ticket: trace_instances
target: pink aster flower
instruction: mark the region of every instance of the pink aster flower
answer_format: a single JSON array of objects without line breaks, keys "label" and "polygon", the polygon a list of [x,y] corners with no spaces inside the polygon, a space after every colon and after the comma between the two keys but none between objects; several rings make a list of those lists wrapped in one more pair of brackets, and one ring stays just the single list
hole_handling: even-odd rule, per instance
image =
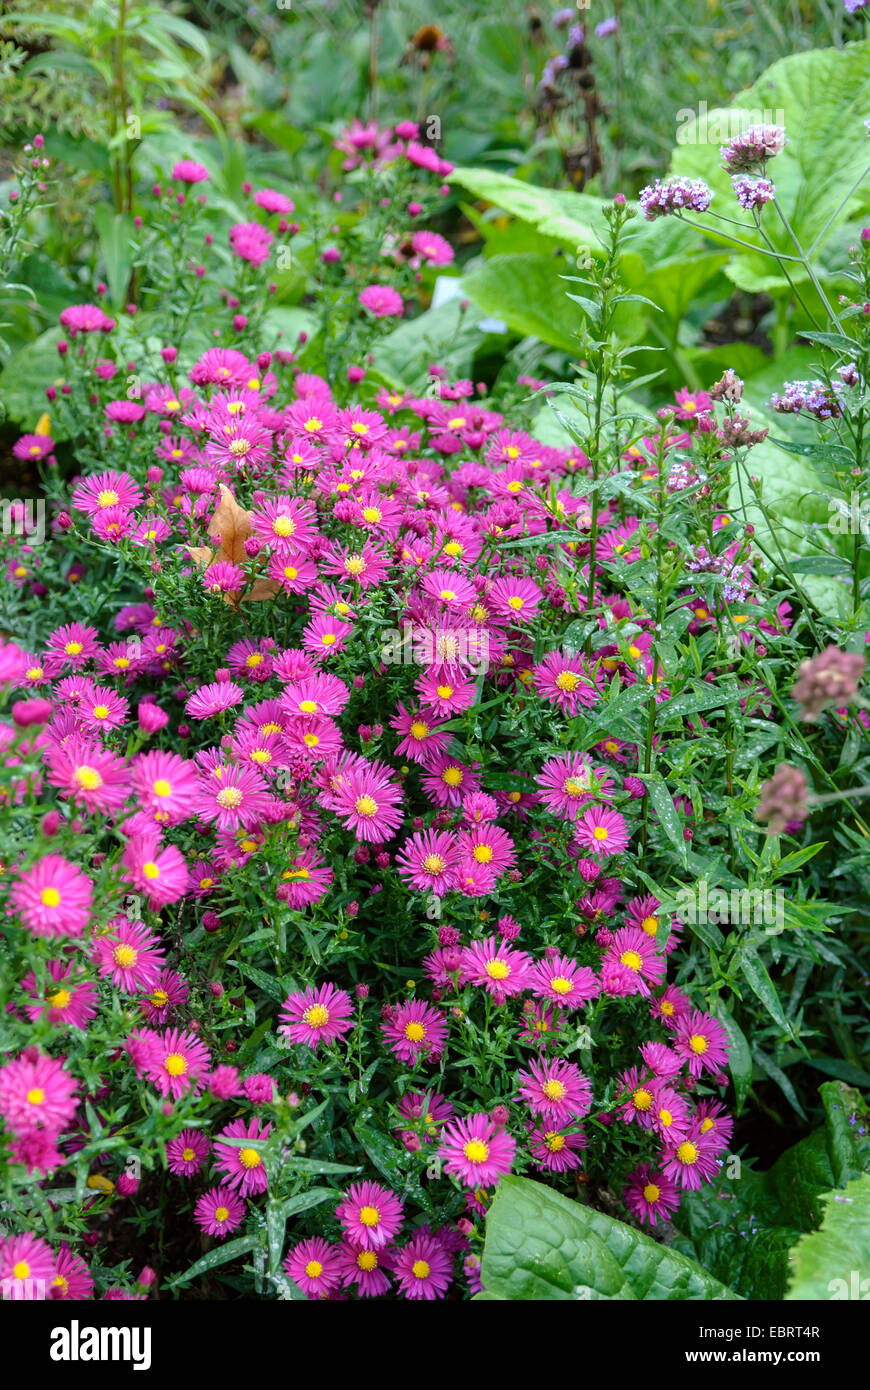
[{"label": "pink aster flower", "polygon": [[172,844],[161,848],[158,833],[150,831],[144,834],[136,834],[132,836],[122,856],[125,871],[124,876],[137,891],[148,895],[150,909],[156,910],[183,897],[187,891],[188,873],[186,862],[180,850]]},{"label": "pink aster flower", "polygon": [[359,303],[375,318],[381,318],[393,316],[401,316],[403,312],[403,304],[401,296],[398,292],[389,286],[373,284],[363,289],[358,296]]},{"label": "pink aster flower", "polygon": [[521,993],[532,986],[533,979],[531,958],[525,953],[514,949],[505,941],[495,936],[491,936],[482,940],[473,942],[462,950],[462,979],[473,984],[484,987],[494,998],[497,1003],[503,1003],[507,998]]},{"label": "pink aster flower", "polygon": [[362,761],[350,769],[342,787],[336,792],[334,812],[360,841],[382,841],[390,838],[401,824],[403,795],[401,787],[391,780],[388,769],[376,761],[366,764]]},{"label": "pink aster flower", "polygon": [[108,924],[107,933],[95,936],[93,944],[93,956],[101,975],[110,979],[113,984],[127,993],[149,990],[155,986],[165,962],[165,954],[158,937],[141,922],[133,922],[118,916]]},{"label": "pink aster flower", "polygon": [[545,999],[566,1009],[573,1010],[590,1000],[598,997],[600,990],[599,980],[590,968],[581,966],[564,955],[558,955],[551,959],[545,959],[535,964],[533,971],[532,990],[540,998]]},{"label": "pink aster flower", "polygon": [[386,1263],[389,1268],[389,1256],[346,1242],[338,1246],[338,1251],[343,1287],[355,1284],[360,1297],[378,1296],[388,1291],[390,1287],[390,1281],[381,1264]]},{"label": "pink aster flower", "polygon": [[153,750],[140,755],[131,768],[131,783],[140,806],[152,814],[156,823],[167,825],[177,825],[195,813],[198,796],[198,782],[195,765],[177,754],[162,750]]},{"label": "pink aster flower", "polygon": [[734,1121],[725,1111],[722,1103],[714,1099],[705,1099],[698,1102],[696,1109],[695,1116],[699,1131],[705,1142],[717,1152],[726,1149],[731,1139]]},{"label": "pink aster flower", "polygon": [[279,1031],[293,1043],[305,1043],[315,1051],[320,1040],[333,1041],[352,1029],[353,1006],[348,993],[327,982],[319,987],[309,986],[305,991],[292,993],[285,1002],[280,1015],[282,1025]]},{"label": "pink aster flower", "polygon": [[268,810],[270,802],[265,781],[250,765],[237,767],[226,767],[221,777],[200,778],[200,799],[198,805],[198,813],[201,819],[209,823],[216,822],[219,831],[232,831],[239,827],[250,829],[256,828]]},{"label": "pink aster flower", "polygon": [[72,960],[59,959],[46,962],[49,983],[40,992],[34,970],[30,971],[21,983],[22,989],[39,1002],[25,1006],[26,1014],[34,1021],[44,1016],[51,1026],[69,1026],[84,1030],[97,1011],[98,991],[75,966]]},{"label": "pink aster flower", "polygon": [[109,814],[118,810],[123,806],[129,791],[129,774],[124,761],[115,754],[93,742],[73,735],[65,742],[47,749],[48,780],[72,801],[82,804],[88,812]]},{"label": "pink aster flower", "polygon": [[88,304],[70,306],[64,309],[59,316],[59,322],[69,333],[74,338],[78,332],[109,332],[114,326],[114,320],[107,317],[99,306]]},{"label": "pink aster flower", "polygon": [[231,227],[229,237],[231,249],[236,256],[254,265],[260,265],[268,258],[270,246],[274,238],[270,231],[257,222],[235,224]]},{"label": "pink aster flower", "polygon": [[449,242],[438,234],[430,231],[422,230],[415,233],[412,237],[412,247],[415,253],[433,265],[441,266],[451,263],[454,258],[454,252]]},{"label": "pink aster flower", "polygon": [[302,645],[305,651],[310,653],[315,660],[322,661],[342,650],[346,640],[354,630],[354,625],[330,614],[322,613],[312,618],[303,631]]},{"label": "pink aster flower", "polygon": [[656,998],[652,1001],[650,1011],[653,1017],[658,1018],[670,1032],[675,1029],[678,1019],[691,1011],[691,1003],[687,996],[676,986],[671,984]]},{"label": "pink aster flower", "polygon": [[172,179],[191,185],[209,180],[210,176],[208,169],[198,162],[188,159],[177,161],[171,171]]},{"label": "pink aster flower", "polygon": [[405,1247],[393,1254],[392,1269],[399,1288],[406,1298],[414,1300],[434,1300],[444,1297],[451,1282],[453,1261],[438,1240],[428,1234],[421,1232],[413,1236]]},{"label": "pink aster flower", "polygon": [[55,1135],[64,1129],[72,1118],[77,1107],[76,1093],[78,1081],[64,1069],[63,1062],[40,1053],[36,1048],[28,1048],[17,1058],[6,1063],[0,1070],[0,1112],[12,1128],[23,1133],[39,1129]]},{"label": "pink aster flower", "polygon": [[286,495],[265,501],[254,509],[251,514],[252,534],[282,554],[308,551],[316,539],[315,512],[311,504],[294,497]]},{"label": "pink aster flower", "polygon": [[293,909],[298,910],[323,898],[334,881],[334,872],[326,863],[323,857],[310,850],[294,855],[288,866],[281,872],[281,900]]},{"label": "pink aster flower", "polygon": [[210,718],[241,703],[244,698],[244,690],[234,682],[228,681],[210,683],[200,687],[189,696],[185,703],[185,710],[192,719],[202,720]]},{"label": "pink aster flower", "polygon": [[521,1084],[519,1095],[534,1113],[557,1125],[563,1125],[575,1117],[581,1117],[588,1112],[592,1097],[592,1085],[576,1065],[563,1060],[555,1059],[549,1060],[541,1059],[531,1061],[528,1071],[519,1071],[517,1078]]},{"label": "pink aster flower", "polygon": [[526,577],[509,577],[495,580],[486,594],[486,600],[495,612],[510,618],[513,622],[524,623],[530,622],[536,612],[542,597],[541,591],[534,581]]},{"label": "pink aster flower", "polygon": [[335,1211],[349,1240],[359,1247],[370,1250],[380,1250],[397,1234],[402,1224],[403,1206],[394,1193],[373,1182],[367,1181],[349,1187]]},{"label": "pink aster flower", "polygon": [[623,852],[629,843],[631,835],[624,817],[610,807],[595,805],[583,812],[579,817],[574,827],[574,838],[581,847],[604,859]]},{"label": "pink aster flower", "polygon": [[56,1263],[56,1272],[51,1284],[51,1296],[53,1300],[90,1301],[94,1297],[94,1281],[86,1264],[82,1258],[74,1254],[69,1245],[62,1241],[58,1251]]},{"label": "pink aster flower", "polygon": [[190,1091],[197,1093],[205,1087],[204,1075],[211,1065],[210,1054],[206,1046],[192,1033],[177,1029],[169,1029],[160,1034],[154,1032],[148,1040],[143,1058],[145,1075],[156,1085],[161,1094],[170,1095],[177,1100]]},{"label": "pink aster flower", "polygon": [[678,1186],[661,1172],[654,1170],[650,1164],[641,1164],[631,1175],[623,1191],[623,1197],[629,1210],[636,1218],[655,1226],[659,1220],[667,1220],[680,1204],[680,1194]]},{"label": "pink aster flower", "polygon": [[423,892],[430,891],[437,896],[442,896],[456,886],[454,868],[457,860],[456,839],[450,832],[430,830],[425,832],[416,833],[407,839],[396,856],[397,871],[413,889]]},{"label": "pink aster flower", "polygon": [[415,1064],[419,1059],[443,1052],[448,1030],[444,1016],[439,1010],[417,999],[409,999],[396,1008],[392,1016],[381,1025],[385,1040],[397,1057],[408,1064]]},{"label": "pink aster flower", "polygon": [[207,1136],[199,1130],[184,1129],[174,1138],[167,1142],[166,1148],[169,1171],[176,1175],[187,1178],[195,1176],[201,1169],[210,1152],[210,1144]]},{"label": "pink aster flower", "polygon": [[65,936],[80,937],[89,920],[92,906],[93,888],[89,879],[74,865],[59,855],[48,854],[23,872],[13,886],[10,896],[11,905],[21,916],[23,924],[37,936],[46,937]]},{"label": "pink aster flower", "polygon": [[419,1132],[424,1143],[430,1143],[438,1136],[438,1128],[453,1118],[455,1112],[452,1102],[435,1092],[410,1092],[399,1101],[398,1111],[408,1123],[399,1129],[412,1128]]},{"label": "pink aster flower", "polygon": [[[233,1121],[221,1130],[214,1143],[215,1167],[223,1175],[228,1186],[239,1191],[241,1195],[257,1194],[267,1190],[268,1178],[264,1159],[256,1146],[264,1144],[271,1131],[271,1124],[262,1124],[255,1116],[247,1124],[241,1119]],[[220,1142],[221,1139],[236,1139],[249,1142],[238,1145]]]},{"label": "pink aster flower", "polygon": [[614,933],[605,958],[605,964],[617,964],[631,971],[635,981],[635,992],[649,996],[650,988],[663,982],[666,971],[665,959],[656,951],[655,943],[640,928],[624,927]]},{"label": "pink aster flower", "polygon": [[31,1231],[0,1238],[0,1285],[4,1300],[40,1301],[50,1298],[51,1284],[56,1274],[56,1258],[47,1243]]},{"label": "pink aster flower", "polygon": [[591,763],[582,753],[570,753],[550,759],[545,762],[537,779],[538,799],[551,811],[573,820],[582,812],[583,808],[602,787],[602,781],[593,771]]},{"label": "pink aster flower", "polygon": [[653,1088],[654,1098],[652,1110],[652,1127],[665,1142],[673,1142],[686,1134],[690,1120],[690,1109],[684,1098],[679,1095],[672,1087],[657,1079]]},{"label": "pink aster flower", "polygon": [[694,1124],[685,1135],[676,1137],[672,1143],[666,1144],[661,1156],[661,1168],[664,1176],[671,1179],[681,1187],[697,1191],[706,1182],[712,1181],[719,1171],[720,1163],[715,1146],[702,1135],[698,1126]]},{"label": "pink aster flower", "polygon": [[341,1285],[342,1277],[342,1263],[336,1247],[319,1236],[300,1241],[286,1257],[283,1267],[289,1278],[311,1298],[325,1298]]},{"label": "pink aster flower", "polygon": [[583,1130],[563,1132],[545,1125],[531,1130],[528,1141],[530,1154],[539,1171],[560,1173],[575,1170],[582,1167],[581,1151],[588,1146]]},{"label": "pink aster flower", "polygon": [[439,1157],[443,1160],[446,1172],[459,1178],[465,1186],[473,1191],[490,1186],[511,1169],[517,1143],[506,1130],[495,1125],[486,1113],[475,1113],[463,1119],[452,1122],[445,1127],[439,1149]]},{"label": "pink aster flower", "polygon": [[723,1027],[716,1019],[700,1011],[693,1011],[679,1017],[674,1031],[673,1046],[675,1052],[687,1063],[691,1076],[698,1077],[705,1071],[720,1073],[727,1064],[729,1052],[727,1036]]},{"label": "pink aster flower", "polygon": [[594,705],[598,698],[598,690],[582,657],[575,654],[567,654],[557,651],[548,654],[533,670],[533,680],[537,692],[572,718],[577,712],[578,706],[588,708]]},{"label": "pink aster flower", "polygon": [[194,1209],[194,1220],[203,1232],[222,1239],[242,1225],[247,1209],[246,1203],[227,1186],[220,1185],[210,1189],[199,1198]]},{"label": "pink aster flower", "polygon": [[92,516],[103,510],[117,506],[132,510],[142,502],[143,494],[140,487],[129,474],[112,470],[87,477],[74,488],[71,500],[73,507]]}]

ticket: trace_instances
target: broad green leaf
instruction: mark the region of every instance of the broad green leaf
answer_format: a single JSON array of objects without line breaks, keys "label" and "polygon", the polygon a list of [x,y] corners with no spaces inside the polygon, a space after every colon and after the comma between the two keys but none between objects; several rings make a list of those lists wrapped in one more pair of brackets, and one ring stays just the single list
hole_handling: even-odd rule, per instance
[{"label": "broad green leaf", "polygon": [[580,344],[577,334],[586,320],[582,311],[571,303],[566,292],[569,286],[559,277],[563,268],[557,259],[528,254],[498,256],[463,277],[463,291],[485,313],[502,318],[516,333],[537,337],[578,357]]},{"label": "broad green leaf", "polygon": [[692,1260],[660,1244],[629,1225],[573,1201],[542,1184],[509,1175],[500,1180],[486,1223],[486,1237],[481,1274],[485,1291],[502,1299],[539,1301],[616,1300],[729,1300],[737,1297]]},{"label": "broad green leaf", "polygon": [[820,1230],[804,1235],[791,1253],[792,1273],[785,1300],[820,1301],[870,1299],[870,1176],[866,1173],[848,1183],[844,1190],[825,1193],[821,1199],[826,1208]]},{"label": "broad green leaf", "polygon": [[217,1246],[197,1261],[181,1274],[169,1281],[167,1288],[177,1288],[194,1278],[255,1249],[260,1246],[260,1237],[251,1235],[241,1237]]},{"label": "broad green leaf", "polygon": [[713,1013],[725,1030],[729,1046],[728,1068],[734,1081],[737,1115],[741,1112],[752,1082],[753,1065],[752,1056],[747,1039],[720,996],[718,996],[714,1004]]}]

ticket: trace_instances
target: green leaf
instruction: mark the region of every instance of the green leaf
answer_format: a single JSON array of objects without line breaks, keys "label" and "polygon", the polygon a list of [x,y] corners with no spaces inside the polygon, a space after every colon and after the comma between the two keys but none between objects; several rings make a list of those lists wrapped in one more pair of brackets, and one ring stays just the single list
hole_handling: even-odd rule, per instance
[{"label": "green leaf", "polygon": [[541,1301],[616,1300],[729,1300],[736,1297],[694,1261],[658,1243],[629,1225],[572,1201],[542,1184],[508,1175],[500,1181],[486,1221],[486,1237],[481,1274],[486,1293],[507,1299]]},{"label": "green leaf", "polygon": [[786,1037],[792,1037],[792,1028],[783,1010],[778,993],[763,962],[751,946],[742,946],[737,954],[738,964],[749,986],[764,1005],[770,1015],[782,1030]]},{"label": "green leaf", "polygon": [[786,1301],[826,1301],[870,1298],[870,1175],[863,1174],[847,1184],[845,1191],[826,1192],[821,1199],[826,1208],[820,1230],[803,1236],[791,1253],[792,1271]]},{"label": "green leaf", "polygon": [[100,241],[112,305],[120,308],[126,303],[132,263],[131,239],[134,235],[133,219],[129,213],[114,213],[108,204],[102,203],[94,211],[94,222]]},{"label": "green leaf", "polygon": [[238,1238],[217,1246],[189,1267],[186,1271],[169,1281],[167,1288],[175,1288],[187,1283],[194,1278],[255,1249],[260,1246],[260,1237],[251,1235]]},{"label": "green leaf", "polygon": [[530,254],[498,256],[462,278],[463,291],[482,311],[502,319],[518,334],[535,336],[575,356],[579,355],[578,331],[584,321],[583,314],[572,307],[559,273],[561,264],[554,258]]},{"label": "green leaf", "polygon": [[686,844],[683,834],[683,826],[676,811],[670,791],[659,773],[637,774],[647,786],[649,795],[659,821],[667,836],[678,852],[684,865],[686,861]]},{"label": "green leaf", "polygon": [[729,1046],[728,1068],[734,1080],[737,1115],[741,1112],[752,1082],[753,1064],[752,1056],[747,1039],[719,995],[714,1004],[713,1013],[725,1030]]}]

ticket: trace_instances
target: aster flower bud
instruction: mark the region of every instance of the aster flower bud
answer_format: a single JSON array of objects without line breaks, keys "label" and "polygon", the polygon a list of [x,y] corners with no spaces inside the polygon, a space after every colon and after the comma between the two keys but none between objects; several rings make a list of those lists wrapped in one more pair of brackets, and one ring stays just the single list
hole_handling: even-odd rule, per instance
[{"label": "aster flower bud", "polygon": [[778,767],[774,775],[763,784],[756,810],[756,819],[768,825],[770,834],[780,834],[791,825],[798,826],[806,820],[809,813],[807,803],[808,785],[804,773],[798,768],[783,762]]},{"label": "aster flower bud", "polygon": [[845,652],[830,644],[824,651],[800,664],[797,674],[798,678],[791,692],[801,709],[801,715],[808,722],[815,722],[824,708],[831,704],[845,705],[857,691],[859,681],[865,666],[865,659],[862,654]]}]

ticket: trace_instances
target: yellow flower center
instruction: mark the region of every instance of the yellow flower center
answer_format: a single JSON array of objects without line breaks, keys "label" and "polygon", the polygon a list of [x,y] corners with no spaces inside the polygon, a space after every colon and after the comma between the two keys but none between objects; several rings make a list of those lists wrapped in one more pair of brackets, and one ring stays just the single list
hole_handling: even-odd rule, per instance
[{"label": "yellow flower center", "polygon": [[248,1147],[240,1148],[239,1155],[240,1161],[245,1168],[250,1170],[259,1167],[262,1162],[261,1156],[255,1149]]},{"label": "yellow flower center", "polygon": [[473,856],[476,861],[480,863],[489,863],[493,857],[493,852],[490,846],[485,844],[476,846],[473,851]]},{"label": "yellow flower center", "polygon": [[565,1137],[551,1130],[544,1135],[544,1141],[547,1148],[552,1152],[556,1153],[560,1152],[564,1149],[566,1142]]},{"label": "yellow flower center", "polygon": [[243,793],[238,787],[228,787],[222,789],[217,796],[217,803],[224,809],[232,809],[238,806],[243,800]]},{"label": "yellow flower center", "polygon": [[440,685],[436,688],[436,692],[439,698],[446,700],[450,698],[453,693],[453,688],[448,685]]},{"label": "yellow flower center", "polygon": [[370,1205],[366,1205],[360,1209],[359,1218],[361,1223],[368,1228],[373,1228],[379,1224],[380,1218],[378,1209]]},{"label": "yellow flower center", "polygon": [[509,607],[514,611],[520,611],[524,605],[524,600],[519,596],[516,595],[509,598],[507,602]]},{"label": "yellow flower center", "polygon": [[454,766],[446,768],[442,775],[442,779],[446,785],[453,787],[461,786],[463,779],[463,773],[461,769]]},{"label": "yellow flower center", "polygon": [[53,887],[46,887],[41,894],[41,901],[44,906],[55,908],[61,904],[61,896],[57,889]]},{"label": "yellow flower center", "polygon": [[579,678],[575,673],[569,670],[566,670],[559,673],[555,680],[556,687],[564,691],[573,692],[579,683]]},{"label": "yellow flower center", "polygon": [[229,1217],[229,1210],[225,1206],[221,1206],[215,1209],[214,1216],[215,1220],[222,1225]]},{"label": "yellow flower center", "polygon": [[496,958],[487,962],[485,966],[485,971],[490,978],[497,980],[501,980],[506,978],[510,975],[511,969],[508,963],[500,959]]},{"label": "yellow flower center", "polygon": [[160,871],[158,865],[152,861],[148,861],[143,864],[143,875],[149,880],[154,880],[160,877]]},{"label": "yellow flower center", "polygon": [[377,1257],[375,1253],[370,1251],[361,1251],[357,1257],[356,1263],[359,1268],[367,1273],[377,1268]]},{"label": "yellow flower center", "polygon": [[13,1268],[13,1277],[19,1280],[26,1280],[30,1274],[30,1267],[28,1263],[22,1260],[16,1263]]},{"label": "yellow flower center", "polygon": [[419,741],[428,736],[429,728],[425,722],[417,720],[412,723],[409,731],[412,737]]},{"label": "yellow flower center", "polygon": [[102,786],[103,780],[99,772],[94,768],[86,766],[78,766],[73,773],[73,779],[83,790],[95,790]]},{"label": "yellow flower center", "polygon": [[106,508],[115,505],[119,502],[119,494],[110,488],[99,492],[97,498],[98,505],[102,508]]},{"label": "yellow flower center", "polygon": [[659,919],[655,915],[644,918],[641,924],[642,930],[648,935],[652,937],[656,936],[659,923]]},{"label": "yellow flower center", "polygon": [[425,1260],[416,1260],[412,1267],[412,1272],[415,1278],[422,1280],[428,1278],[430,1271],[430,1266]]},{"label": "yellow flower center", "polygon": [[620,959],[621,963],[634,971],[638,971],[642,969],[643,961],[641,956],[638,952],[631,950],[627,950],[621,954]]},{"label": "yellow flower center", "polygon": [[696,1145],[692,1142],[687,1140],[679,1145],[676,1156],[680,1162],[689,1165],[693,1165],[697,1160],[699,1156],[699,1151]]},{"label": "yellow flower center", "polygon": [[64,1009],[69,1006],[71,999],[71,994],[67,991],[63,989],[58,989],[47,996],[47,1001],[52,1008]]},{"label": "yellow flower center", "polygon": [[632,1101],[635,1109],[644,1112],[648,1111],[652,1105],[652,1096],[650,1092],[644,1088],[640,1088],[633,1093]]},{"label": "yellow flower center", "polygon": [[305,1267],[305,1273],[307,1277],[314,1279],[319,1278],[323,1272],[323,1266],[318,1260],[310,1260]]},{"label": "yellow flower center", "polygon": [[93,717],[99,719],[106,719],[109,715],[109,708],[105,705],[95,705],[92,711]]},{"label": "yellow flower center", "polygon": [[358,815],[367,817],[371,817],[375,815],[378,809],[378,805],[372,797],[368,795],[363,795],[355,800],[355,809]]},{"label": "yellow flower center", "polygon": [[703,1035],[695,1034],[690,1037],[689,1041],[692,1051],[696,1054],[700,1055],[705,1053],[708,1049],[709,1045],[708,1041]]},{"label": "yellow flower center", "polygon": [[445,861],[440,855],[432,853],[424,858],[422,866],[425,872],[434,875],[442,873],[446,866]]},{"label": "yellow flower center", "polygon": [[608,832],[606,828],[602,826],[596,826],[593,831],[593,837],[599,841],[606,841],[608,837]]},{"label": "yellow flower center", "polygon": [[418,1022],[412,1021],[407,1024],[404,1030],[405,1036],[409,1041],[416,1042],[420,1042],[424,1040],[425,1036],[425,1030],[422,1024]]},{"label": "yellow flower center", "polygon": [[570,993],[572,989],[572,982],[563,976],[556,976],[551,979],[550,984],[554,992],[563,995]]},{"label": "yellow flower center", "polygon": [[303,1021],[310,1027],[323,1027],[329,1021],[329,1012],[322,1004],[313,1005],[306,1009],[302,1016]]},{"label": "yellow flower center", "polygon": [[192,1147],[187,1147],[182,1152],[181,1158],[186,1162],[192,1162],[195,1158],[195,1152]]},{"label": "yellow flower center", "polygon": [[382,516],[381,510],[373,506],[363,508],[362,515],[363,520],[369,523],[375,523],[381,520]]},{"label": "yellow flower center", "polygon": [[181,1053],[169,1053],[165,1059],[164,1066],[169,1075],[175,1077],[183,1075],[188,1071],[188,1061]]},{"label": "yellow flower center", "polygon": [[555,1079],[551,1079],[543,1083],[542,1088],[543,1094],[550,1100],[559,1102],[564,1099],[566,1092],[566,1088],[563,1083]]},{"label": "yellow flower center", "polygon": [[26,1099],[31,1105],[39,1105],[43,1103],[45,1099],[45,1093],[43,1089],[37,1087],[28,1091]]},{"label": "yellow flower center", "polygon": [[488,1147],[483,1141],[477,1140],[472,1140],[465,1144],[463,1152],[466,1159],[472,1163],[483,1163],[488,1159],[489,1151]]},{"label": "yellow flower center", "polygon": [[127,944],[121,943],[115,946],[113,953],[113,959],[116,965],[123,969],[129,969],[136,965],[138,957],[138,951],[133,947]]},{"label": "yellow flower center", "polygon": [[294,535],[296,530],[296,525],[294,521],[291,517],[284,515],[280,515],[275,520],[273,524],[273,530],[275,534],[281,537],[288,537]]},{"label": "yellow flower center", "polygon": [[643,1196],[646,1202],[650,1204],[656,1203],[659,1199],[661,1194],[660,1189],[655,1183],[648,1183],[643,1190]]}]

